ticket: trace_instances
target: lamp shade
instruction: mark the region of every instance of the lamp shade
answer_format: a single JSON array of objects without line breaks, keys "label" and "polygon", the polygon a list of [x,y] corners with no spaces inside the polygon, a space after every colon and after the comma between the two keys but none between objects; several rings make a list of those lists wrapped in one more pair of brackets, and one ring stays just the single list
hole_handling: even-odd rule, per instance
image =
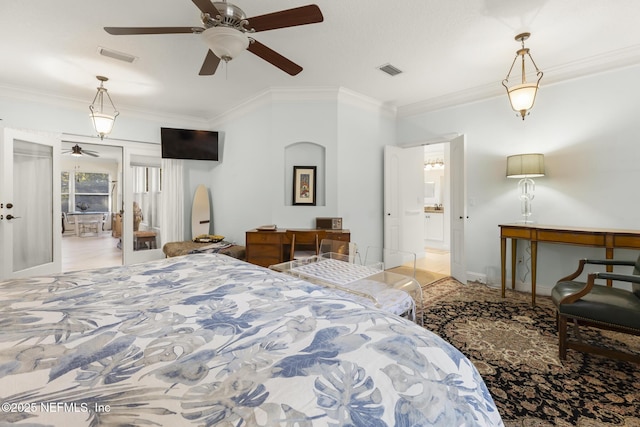
[{"label": "lamp shade", "polygon": [[246,50],[249,44],[249,39],[247,35],[242,32],[235,29],[221,26],[206,29],[202,34],[203,39],[211,51],[219,58],[225,61],[231,60],[243,51]]},{"label": "lamp shade", "polygon": [[507,159],[507,165],[506,174],[507,178],[515,178],[536,177],[545,176],[544,159],[544,154],[532,153],[530,154],[523,154],[508,156]]}]

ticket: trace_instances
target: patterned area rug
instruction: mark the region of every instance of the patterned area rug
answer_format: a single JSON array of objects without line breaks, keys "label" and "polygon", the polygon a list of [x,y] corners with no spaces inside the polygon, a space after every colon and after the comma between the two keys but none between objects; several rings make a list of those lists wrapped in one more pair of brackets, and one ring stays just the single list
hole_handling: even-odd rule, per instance
[{"label": "patterned area rug", "polygon": [[[463,285],[450,277],[423,286],[425,327],[433,331],[454,345],[472,361],[481,373],[507,426],[640,426],[640,365],[612,360],[599,356],[583,354],[569,349],[564,364],[559,360],[554,306],[549,297],[536,297],[536,307],[531,307],[529,294],[508,290],[505,300],[501,298],[500,290],[473,283]],[[640,353],[640,337],[581,328],[583,339],[595,340],[610,347]]]}]

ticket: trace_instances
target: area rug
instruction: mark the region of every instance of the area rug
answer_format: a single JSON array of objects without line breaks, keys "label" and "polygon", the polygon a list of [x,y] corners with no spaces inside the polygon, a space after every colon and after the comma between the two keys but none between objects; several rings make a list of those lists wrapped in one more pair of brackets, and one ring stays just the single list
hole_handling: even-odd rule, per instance
[{"label": "area rug", "polygon": [[[567,361],[559,360],[554,307],[549,297],[536,297],[536,307],[531,306],[530,294],[508,290],[505,298],[501,299],[500,290],[475,283],[464,285],[450,277],[423,286],[425,327],[433,331],[454,345],[473,362],[486,382],[506,426],[640,426],[640,365],[568,350]],[[640,338],[587,328],[581,330],[583,338],[596,341],[610,347],[640,353]]]}]

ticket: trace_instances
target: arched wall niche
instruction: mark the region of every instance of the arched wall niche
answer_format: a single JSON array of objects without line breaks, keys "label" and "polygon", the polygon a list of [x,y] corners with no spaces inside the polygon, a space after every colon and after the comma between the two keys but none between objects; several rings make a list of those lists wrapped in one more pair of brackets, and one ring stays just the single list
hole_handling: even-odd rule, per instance
[{"label": "arched wall niche", "polygon": [[284,148],[284,162],[285,166],[284,181],[285,206],[293,206],[293,172],[294,166],[316,166],[316,206],[325,206],[326,202],[326,147],[316,143],[301,141],[289,145]]}]

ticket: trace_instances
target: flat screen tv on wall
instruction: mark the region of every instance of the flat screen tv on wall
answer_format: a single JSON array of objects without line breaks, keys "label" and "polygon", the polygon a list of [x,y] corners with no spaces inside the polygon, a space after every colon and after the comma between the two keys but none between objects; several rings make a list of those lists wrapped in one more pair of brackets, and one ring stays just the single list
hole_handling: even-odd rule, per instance
[{"label": "flat screen tv on wall", "polygon": [[212,131],[191,130],[170,128],[161,128],[161,140],[162,158],[181,159],[218,161],[219,155],[218,132]]}]

